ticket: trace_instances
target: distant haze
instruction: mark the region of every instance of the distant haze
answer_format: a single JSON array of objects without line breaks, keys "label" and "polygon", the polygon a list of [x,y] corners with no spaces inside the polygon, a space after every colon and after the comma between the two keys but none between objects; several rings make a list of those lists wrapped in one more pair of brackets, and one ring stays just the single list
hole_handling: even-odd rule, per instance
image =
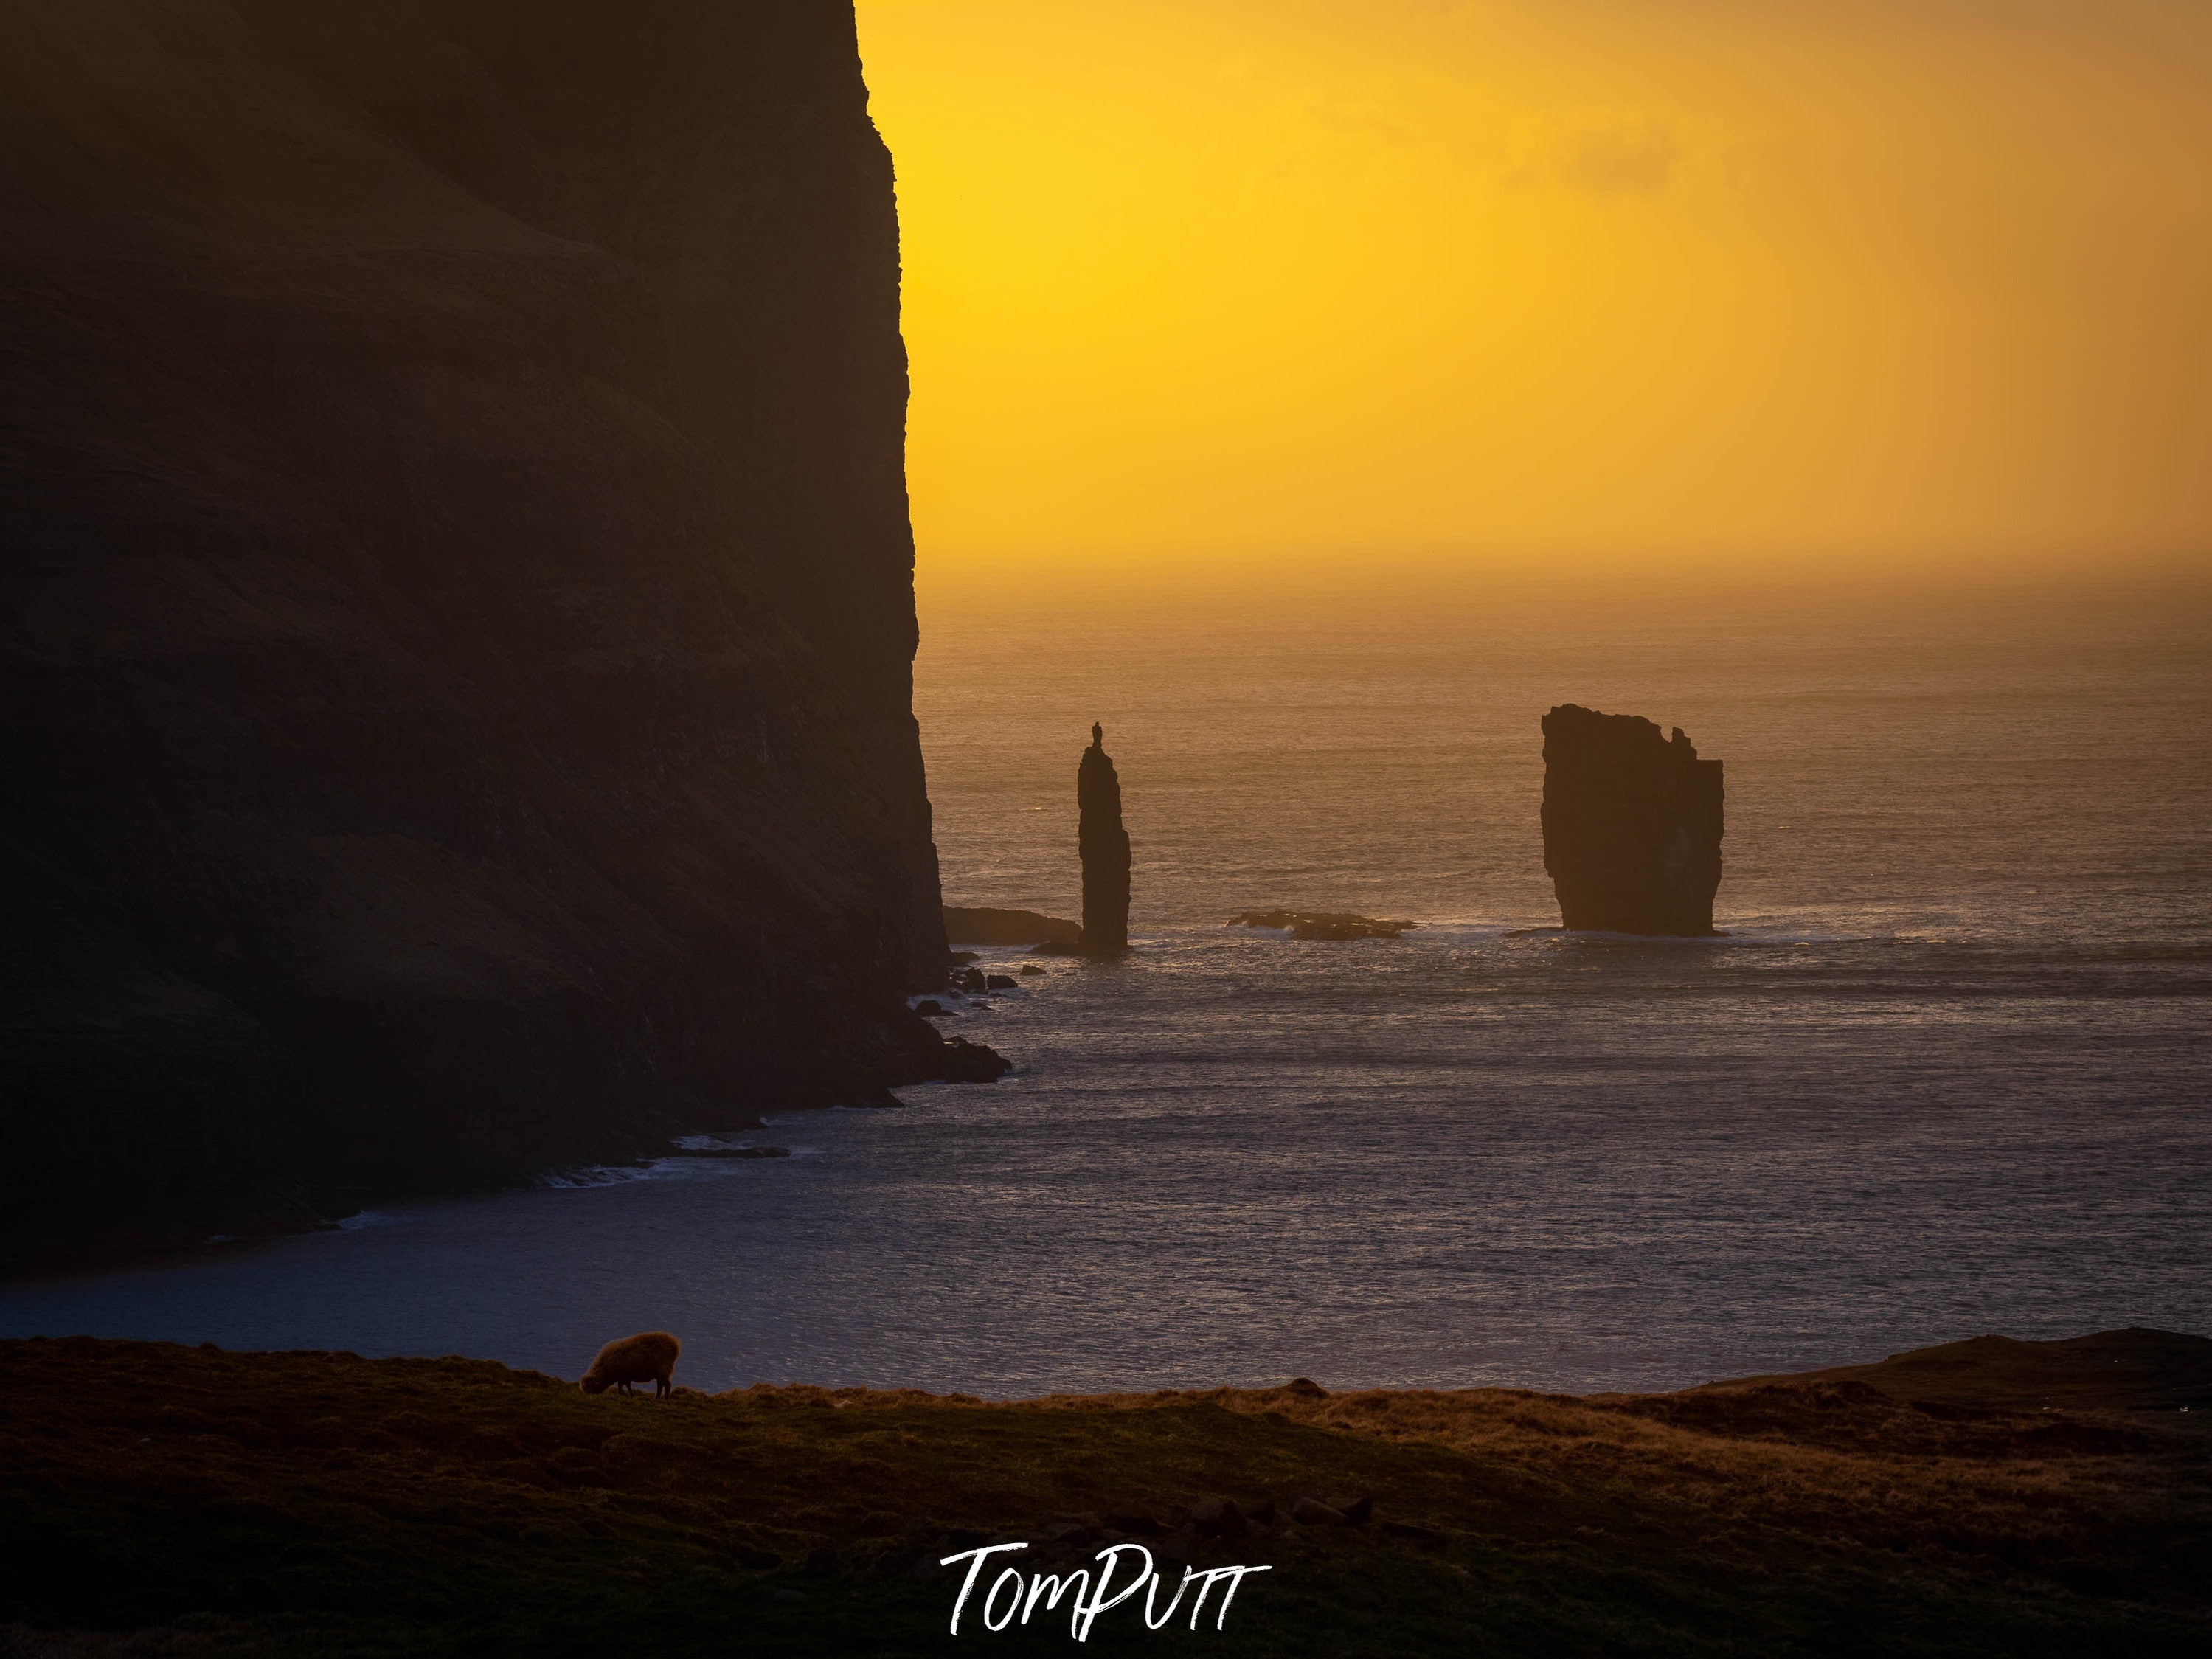
[{"label": "distant haze", "polygon": [[872,108],[898,161],[915,382],[910,471],[925,568],[1040,555],[1065,564],[1182,557],[1393,556],[1488,568],[1571,561],[1686,569],[2203,568],[2212,524],[2212,9],[2162,0],[1879,0],[1843,6],[1756,0],[860,0]]}]

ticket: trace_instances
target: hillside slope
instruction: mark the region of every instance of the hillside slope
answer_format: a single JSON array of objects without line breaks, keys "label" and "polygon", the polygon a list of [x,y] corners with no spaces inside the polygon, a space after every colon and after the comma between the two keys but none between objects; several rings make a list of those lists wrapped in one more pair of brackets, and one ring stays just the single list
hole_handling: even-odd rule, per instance
[{"label": "hillside slope", "polygon": [[[989,1540],[1024,1543],[1014,1565],[1067,1575],[1132,1538],[1164,1562],[1268,1566],[1241,1588],[1228,1620],[1146,1633],[1133,1603],[1101,1618],[1091,1642],[1111,1652],[1344,1655],[2201,1655],[2212,1639],[2212,1442],[2201,1402],[2212,1399],[2212,1341],[2131,1331],[2073,1345],[2017,1343],[1936,1357],[1945,1379],[1937,1410],[1916,1403],[1927,1369],[1908,1363],[1853,1378],[1774,1377],[1676,1395],[1579,1399],[1507,1390],[1328,1393],[1304,1381],[1274,1389],[1003,1402],[799,1387],[629,1399],[483,1362],[245,1354],[89,1340],[0,1344],[0,1545],[15,1571],[0,1582],[0,1655],[922,1654],[996,1645],[1023,1652],[1069,1650],[1066,1609],[1000,1636],[947,1635],[960,1575],[937,1564]],[[2100,1394],[2080,1374],[2062,1413],[2029,1404],[2022,1379],[2094,1364],[2119,1380]],[[1351,1507],[1373,1500],[1360,1524],[1293,1519],[1299,1498]]]}]

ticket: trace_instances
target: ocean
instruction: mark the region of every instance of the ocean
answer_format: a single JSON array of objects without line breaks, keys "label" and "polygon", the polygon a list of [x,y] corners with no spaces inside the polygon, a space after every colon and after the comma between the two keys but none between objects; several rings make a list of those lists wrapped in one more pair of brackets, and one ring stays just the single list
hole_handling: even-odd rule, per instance
[{"label": "ocean", "polygon": [[[708,1388],[792,1380],[1000,1395],[1265,1383],[1633,1389],[1857,1360],[1988,1331],[2042,1338],[2136,1324],[2212,1332],[2212,611],[2199,591],[1736,593],[1636,585],[1346,592],[1010,581],[926,589],[917,694],[948,902],[1079,912],[1073,776],[1094,719],[1118,765],[1135,856],[1132,957],[1114,966],[1049,960],[1017,990],[959,1000],[945,1029],[999,1047],[1016,1066],[998,1085],[905,1090],[903,1110],[793,1112],[744,1139],[794,1156],[575,1174],[523,1190],[379,1210],[333,1233],[208,1249],[147,1265],[0,1284],[0,1336],[83,1333],[269,1348],[484,1356],[573,1377],[608,1337],[657,1325],[684,1338],[680,1380]],[[1561,933],[1540,858],[1541,714],[1563,701],[1678,725],[1728,769],[1721,939],[1669,942]],[[1274,906],[1358,911],[1419,924],[1399,941],[1305,942],[1224,921]]]}]

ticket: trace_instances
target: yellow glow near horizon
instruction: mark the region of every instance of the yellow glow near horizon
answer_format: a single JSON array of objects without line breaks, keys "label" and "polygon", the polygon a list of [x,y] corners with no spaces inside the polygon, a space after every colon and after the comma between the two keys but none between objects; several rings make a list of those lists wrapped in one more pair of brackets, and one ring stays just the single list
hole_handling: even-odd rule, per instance
[{"label": "yellow glow near horizon", "polygon": [[898,166],[915,386],[909,471],[926,570],[1012,556],[1066,562],[1221,556],[1428,558],[1500,568],[1565,561],[1788,571],[1870,562],[2078,563],[2160,557],[2201,568],[2212,520],[2212,9],[2170,0],[860,0],[862,41],[875,112]]}]

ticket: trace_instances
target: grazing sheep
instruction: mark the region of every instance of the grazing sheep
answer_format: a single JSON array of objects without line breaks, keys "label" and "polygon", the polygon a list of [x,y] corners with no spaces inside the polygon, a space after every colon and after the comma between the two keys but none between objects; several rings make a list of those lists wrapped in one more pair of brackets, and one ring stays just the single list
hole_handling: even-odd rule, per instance
[{"label": "grazing sheep", "polygon": [[672,1374],[682,1347],[678,1338],[665,1332],[646,1332],[608,1343],[599,1352],[580,1382],[582,1392],[596,1395],[616,1385],[624,1394],[633,1393],[632,1382],[654,1382],[656,1398],[672,1393]]}]

